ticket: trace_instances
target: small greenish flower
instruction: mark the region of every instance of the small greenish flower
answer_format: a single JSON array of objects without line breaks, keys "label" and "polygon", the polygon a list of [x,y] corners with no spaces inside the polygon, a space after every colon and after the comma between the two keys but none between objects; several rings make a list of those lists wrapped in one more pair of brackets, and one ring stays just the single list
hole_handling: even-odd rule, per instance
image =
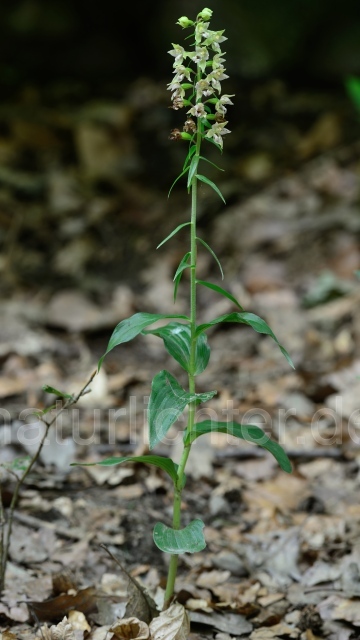
[{"label": "small greenish flower", "polygon": [[168,84],[168,90],[173,91],[171,98],[172,101],[179,98],[182,99],[185,97],[185,90],[179,82],[174,82],[174,79],[172,82]]},{"label": "small greenish flower", "polygon": [[208,60],[209,56],[209,52],[207,48],[205,47],[196,47],[195,52],[192,52],[188,53],[189,57],[198,65],[202,72],[205,72],[206,66],[206,61]]},{"label": "small greenish flower", "polygon": [[228,75],[224,73],[225,69],[223,66],[219,66],[218,68],[214,70],[207,76],[207,80],[210,82],[214,89],[220,93],[221,91],[221,86],[220,81],[227,79],[229,77]]},{"label": "small greenish flower", "polygon": [[220,44],[221,43],[228,39],[224,35],[223,37],[224,30],[218,31],[213,31],[209,30],[204,33],[204,35],[205,39],[203,44],[206,46],[211,46],[214,51],[219,51],[217,52],[221,53]]},{"label": "small greenish flower", "polygon": [[205,137],[210,138],[212,138],[221,148],[222,150],[223,146],[223,142],[222,137],[223,136],[227,134],[231,132],[227,128],[226,130],[225,125],[229,122],[226,121],[222,122],[217,122],[206,132]]},{"label": "small greenish flower", "polygon": [[200,101],[203,95],[207,97],[213,94],[214,93],[214,89],[211,85],[209,81],[207,79],[203,79],[196,83],[196,100]]},{"label": "small greenish flower", "polygon": [[196,22],[195,33],[195,40],[196,44],[199,44],[207,32],[208,27],[210,23],[208,22],[198,22],[197,24]]},{"label": "small greenish flower", "polygon": [[204,8],[198,15],[197,17],[203,20],[209,20],[212,16],[213,12],[212,10],[208,8]]},{"label": "small greenish flower", "polygon": [[206,113],[204,105],[200,102],[199,102],[188,111],[187,112],[187,113],[199,118],[201,117],[205,117],[206,115]]},{"label": "small greenish flower", "polygon": [[229,99],[235,95],[233,94],[231,95],[223,94],[216,103],[215,105],[215,109],[217,113],[219,113],[224,116],[227,111],[227,107],[226,109],[225,105],[233,105],[233,102]]},{"label": "small greenish flower", "polygon": [[186,67],[183,65],[177,65],[174,70],[174,74],[175,72],[176,74],[175,78],[180,82],[184,79],[184,77],[190,81],[191,81],[191,74],[192,70],[190,68]]},{"label": "small greenish flower", "polygon": [[169,54],[175,57],[175,58],[174,67],[176,63],[178,64],[182,64],[183,60],[189,55],[185,51],[183,47],[177,44],[172,43],[172,44],[174,48],[173,50],[168,51]]},{"label": "small greenish flower", "polygon": [[180,17],[176,24],[178,24],[183,28],[188,28],[188,27],[193,25],[194,23],[193,21],[189,19],[185,16],[181,16],[183,17]]},{"label": "small greenish flower", "polygon": [[221,53],[218,53],[213,56],[212,65],[212,66],[214,70],[222,66],[222,63],[225,62],[225,58],[222,58],[221,56],[226,54]]}]

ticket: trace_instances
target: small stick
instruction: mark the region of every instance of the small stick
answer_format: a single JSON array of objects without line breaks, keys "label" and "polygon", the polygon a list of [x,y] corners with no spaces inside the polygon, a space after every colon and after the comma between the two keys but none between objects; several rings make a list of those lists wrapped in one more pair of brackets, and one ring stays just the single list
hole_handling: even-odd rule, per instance
[{"label": "small stick", "polygon": [[5,583],[5,575],[11,537],[15,508],[18,498],[20,489],[28,475],[38,460],[51,427],[60,415],[69,407],[77,403],[81,397],[89,392],[88,388],[97,373],[96,369],[92,374],[89,379],[77,395],[67,398],[61,408],[49,422],[45,418],[40,415],[39,419],[45,424],[46,428],[43,436],[40,442],[39,446],[31,460],[29,465],[21,476],[17,480],[8,513],[8,527],[6,533],[4,531],[4,510],[0,495],[0,525],[1,529],[0,546],[0,595],[4,589]]}]

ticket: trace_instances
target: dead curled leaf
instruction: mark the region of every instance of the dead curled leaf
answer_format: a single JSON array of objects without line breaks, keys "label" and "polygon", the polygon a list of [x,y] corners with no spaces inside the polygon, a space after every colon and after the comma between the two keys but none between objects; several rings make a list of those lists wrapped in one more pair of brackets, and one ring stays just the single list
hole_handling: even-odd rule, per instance
[{"label": "dead curled leaf", "polygon": [[147,640],[149,637],[149,629],[148,625],[144,622],[134,617],[130,617],[119,620],[113,625],[109,629],[114,635],[114,640]]},{"label": "dead curled leaf", "polygon": [[113,640],[148,640],[149,636],[149,629],[148,625],[144,622],[134,617],[126,618],[117,621],[109,628],[109,632],[113,633]]},{"label": "dead curled leaf", "polygon": [[184,607],[178,603],[175,603],[157,617],[152,620],[150,624],[150,634],[151,640],[187,640],[190,632],[190,621],[189,616]]},{"label": "dead curled leaf", "polygon": [[52,625],[50,630],[46,629],[47,633],[46,639],[49,638],[49,640],[75,640],[74,630],[71,624],[65,616],[62,621],[57,625]]}]

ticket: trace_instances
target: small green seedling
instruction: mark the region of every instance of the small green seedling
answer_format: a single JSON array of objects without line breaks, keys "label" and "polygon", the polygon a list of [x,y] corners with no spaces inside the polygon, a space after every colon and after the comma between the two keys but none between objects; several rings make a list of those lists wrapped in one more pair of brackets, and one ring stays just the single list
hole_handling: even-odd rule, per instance
[{"label": "small green seedling", "polygon": [[[149,439],[151,451],[165,437],[169,429],[187,408],[187,425],[183,434],[183,451],[178,465],[169,458],[153,455],[108,458],[97,464],[106,466],[132,462],[138,462],[154,465],[167,473],[173,485],[174,500],[172,527],[158,521],[154,528],[153,536],[156,547],[171,555],[165,598],[164,609],[169,606],[173,597],[179,554],[199,552],[206,547],[203,531],[204,523],[197,518],[181,529],[181,495],[186,482],[185,469],[193,442],[200,436],[213,432],[225,433],[258,445],[269,451],[285,472],[291,473],[291,464],[285,452],[279,444],[271,440],[258,426],[232,422],[219,422],[212,420],[197,421],[197,406],[210,400],[217,392],[212,390],[198,394],[196,388],[196,379],[208,365],[210,354],[206,331],[212,327],[224,323],[238,323],[250,326],[258,333],[270,335],[292,367],[291,359],[266,322],[255,314],[246,312],[232,294],[215,283],[197,279],[197,250],[204,248],[209,251],[222,271],[220,263],[214,252],[197,233],[197,207],[199,182],[210,186],[224,202],[220,189],[202,171],[201,167],[210,161],[202,154],[202,146],[209,142],[222,152],[224,135],[228,134],[226,114],[233,96],[222,93],[221,82],[227,79],[224,66],[225,58],[220,46],[226,40],[223,30],[215,31],[210,29],[211,10],[206,8],[197,15],[195,22],[183,16],[177,21],[181,28],[189,30],[186,48],[174,43],[169,53],[174,59],[174,76],[168,87],[171,92],[172,106],[176,111],[185,108],[186,120],[182,130],[173,129],[170,139],[188,142],[188,148],[182,171],[173,184],[186,175],[188,192],[191,196],[191,219],[176,227],[162,242],[160,247],[182,229],[189,228],[190,247],[181,260],[174,276],[174,300],[184,271],[189,269],[189,315],[159,314],[140,312],[120,322],[112,334],[106,352],[99,362],[100,369],[104,358],[115,347],[131,340],[140,334],[152,334],[162,339],[166,350],[187,373],[189,381],[185,390],[170,371],[163,370],[153,378],[148,409]],[[196,296],[198,287],[207,287],[230,300],[238,310],[198,325]],[[164,327],[152,329],[147,328],[160,320],[170,320]]]}]

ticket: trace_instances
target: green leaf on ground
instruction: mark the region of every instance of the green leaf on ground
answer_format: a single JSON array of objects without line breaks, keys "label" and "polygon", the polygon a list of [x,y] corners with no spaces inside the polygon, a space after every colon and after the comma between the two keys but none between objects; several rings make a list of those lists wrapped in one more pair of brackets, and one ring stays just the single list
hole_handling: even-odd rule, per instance
[{"label": "green leaf on ground", "polygon": [[230,300],[243,311],[243,308],[234,296],[230,293],[221,287],[212,283],[206,281],[198,280],[197,279],[197,284],[199,284],[209,288],[217,292]]},{"label": "green leaf on ground", "polygon": [[[145,334],[153,334],[164,340],[164,345],[169,354],[189,373],[191,346],[191,330],[190,325],[172,322],[163,327],[143,332]],[[204,371],[209,361],[210,355],[210,350],[205,332],[198,337],[196,345],[195,366],[195,370],[194,375],[198,375]]]},{"label": "green leaf on ground", "polygon": [[105,356],[118,345],[128,342],[138,335],[148,326],[159,320],[177,318],[175,319],[190,320],[187,316],[172,314],[168,315],[160,314],[152,314],[144,312],[139,312],[128,318],[121,321],[114,330],[108,344],[107,350],[100,359],[98,365],[98,369],[100,369]]},{"label": "green leaf on ground", "polygon": [[190,402],[205,402],[213,397],[217,391],[213,391],[200,394],[192,394],[184,390],[174,377],[168,371],[163,370],[153,378],[148,409],[149,431],[150,449],[153,449],[155,445],[163,439],[171,426],[179,417]]},{"label": "green leaf on ground", "polygon": [[177,480],[177,472],[178,466],[170,458],[154,455],[147,455],[143,456],[112,457],[100,461],[89,463],[73,463],[69,466],[92,466],[96,465],[105,466],[112,466],[122,464],[128,462],[138,462],[152,465],[163,470],[168,474],[175,484]]},{"label": "green leaf on ground", "polygon": [[157,249],[161,247],[163,245],[171,238],[180,230],[184,227],[190,225],[191,223],[190,221],[180,225],[167,236],[157,247]]},{"label": "green leaf on ground", "polygon": [[195,519],[183,529],[175,530],[159,522],[155,525],[153,533],[154,542],[159,549],[163,551],[174,555],[186,553],[194,553],[203,550],[206,546],[206,544],[203,532],[204,524],[200,519]]},{"label": "green leaf on ground", "polygon": [[198,326],[196,330],[196,335],[200,335],[202,332],[215,325],[227,322],[241,323],[250,326],[259,333],[269,335],[275,342],[292,368],[295,368],[293,363],[287,351],[279,342],[275,335],[265,321],[255,314],[247,312],[238,313],[237,311],[229,314],[225,314],[207,323]]},{"label": "green leaf on ground", "polygon": [[185,445],[190,444],[197,438],[202,435],[207,433],[216,432],[225,433],[255,444],[269,451],[277,461],[282,470],[291,474],[292,468],[290,460],[282,447],[276,442],[270,439],[261,428],[254,425],[244,425],[234,422],[218,422],[210,420],[206,420],[195,424],[191,432],[186,434],[184,441]]},{"label": "green leaf on ground", "polygon": [[213,181],[212,181],[205,176],[198,174],[196,176],[199,180],[203,182],[209,186],[217,193],[224,203],[225,205],[226,203],[226,202],[220,190]]}]

